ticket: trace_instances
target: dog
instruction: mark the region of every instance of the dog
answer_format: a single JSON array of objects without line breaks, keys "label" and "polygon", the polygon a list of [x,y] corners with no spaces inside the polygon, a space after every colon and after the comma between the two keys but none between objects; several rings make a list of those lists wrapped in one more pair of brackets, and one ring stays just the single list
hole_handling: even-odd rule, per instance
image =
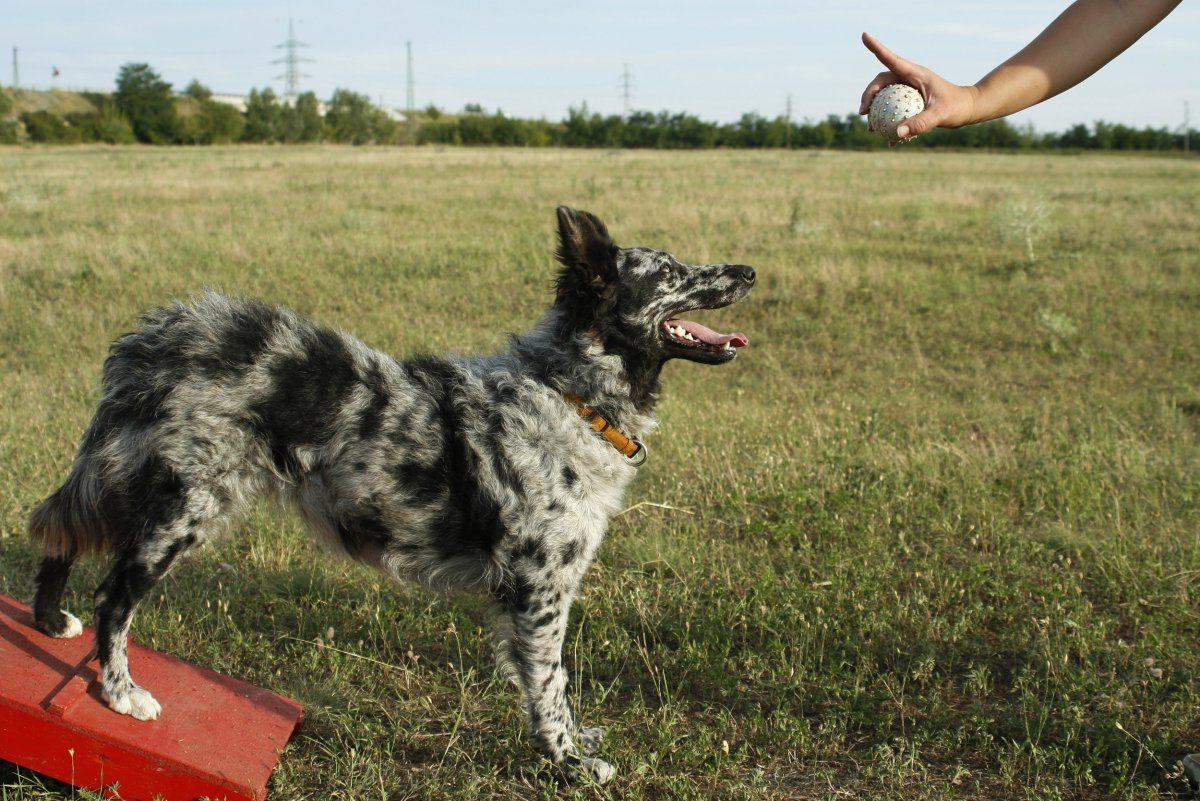
[{"label": "dog", "polygon": [[341,332],[325,329],[287,310],[211,292],[144,315],[141,329],[116,339],[104,364],[102,394],[64,484],[32,512],[28,531],[43,550],[33,604],[36,626],[52,638],[81,634],[81,621],[59,607],[70,570],[81,555],[112,551],[111,569],[95,593],[95,625],[103,700],[115,711],[144,721],[159,717],[161,706],[129,674],[125,640],[138,604],[179,558],[219,533],[254,497],[268,492],[297,510],[321,543],[394,577],[437,587],[477,588],[498,606],[497,661],[521,690],[532,746],[567,774],[606,782],[614,772],[608,762],[585,754],[598,746],[601,729],[575,729],[561,653],[572,600],[646,451],[641,439],[654,428],[661,369],[672,358],[713,365],[732,361],[748,339],[678,318],[687,311],[722,307],[745,298],[756,279],[754,268],[740,264],[686,265],[660,249],[617,247],[597,216],[563,206],[557,209],[558,240],[554,303],[529,333],[511,337],[507,351],[488,357],[394,359]]}]

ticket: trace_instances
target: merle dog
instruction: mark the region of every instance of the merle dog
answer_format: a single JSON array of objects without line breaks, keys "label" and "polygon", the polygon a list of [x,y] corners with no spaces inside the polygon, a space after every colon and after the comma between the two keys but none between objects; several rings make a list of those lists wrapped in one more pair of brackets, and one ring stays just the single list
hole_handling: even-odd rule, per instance
[{"label": "merle dog", "polygon": [[743,265],[688,266],[661,250],[616,247],[599,218],[560,206],[556,301],[530,333],[512,337],[508,350],[492,357],[394,359],[345,334],[322,328],[288,311],[211,292],[145,316],[141,329],[117,339],[104,366],[102,396],[64,484],[31,513],[30,534],[45,550],[37,578],[34,612],[39,629],[56,638],[80,635],[81,621],[59,607],[69,572],[79,555],[112,550],[112,568],[95,594],[95,622],[103,697],[113,710],[145,720],[157,718],[161,707],[129,674],[125,642],[135,608],[178,558],[213,537],[256,495],[266,490],[294,506],[324,543],[393,576],[439,587],[474,587],[487,593],[500,605],[499,660],[522,692],[533,747],[571,774],[585,773],[602,782],[613,773],[607,762],[580,754],[599,741],[599,729],[575,730],[561,653],[570,605],[645,450],[638,439],[652,430],[661,368],[672,357],[713,365],[731,361],[747,340],[675,317],[685,311],[725,306],[746,296],[755,280],[755,270]]}]

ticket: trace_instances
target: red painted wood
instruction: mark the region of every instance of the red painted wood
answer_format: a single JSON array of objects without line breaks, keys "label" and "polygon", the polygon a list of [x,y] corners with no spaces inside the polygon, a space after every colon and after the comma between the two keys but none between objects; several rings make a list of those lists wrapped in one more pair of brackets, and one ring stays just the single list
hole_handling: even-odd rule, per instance
[{"label": "red painted wood", "polygon": [[132,801],[155,798],[178,801],[200,798],[258,801],[266,798],[266,783],[282,749],[303,720],[303,708],[294,701],[237,680],[130,643],[129,658],[134,680],[151,692],[164,708],[159,720],[142,722],[113,712],[100,700],[95,661],[90,661],[94,633],[88,628],[77,638],[59,641],[34,630],[29,607],[0,595],[0,758],[77,786],[98,790]]}]

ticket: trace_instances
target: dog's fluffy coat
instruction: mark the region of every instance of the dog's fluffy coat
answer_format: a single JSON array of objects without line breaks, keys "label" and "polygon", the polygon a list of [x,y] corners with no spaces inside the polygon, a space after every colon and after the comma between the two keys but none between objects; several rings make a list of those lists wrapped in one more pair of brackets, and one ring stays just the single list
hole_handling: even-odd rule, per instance
[{"label": "dog's fluffy coat", "polygon": [[564,396],[574,393],[627,434],[639,438],[652,430],[660,367],[673,356],[714,363],[733,358],[729,335],[685,336],[669,317],[681,311],[726,305],[746,295],[755,279],[753,270],[742,265],[685,266],[661,250],[617,248],[594,215],[560,207],[556,302],[530,333],[513,338],[507,351],[494,357],[395,360],[340,332],[326,330],[288,311],[213,293],[145,315],[142,328],[115,341],[104,367],[102,396],[65,483],[32,513],[29,532],[45,548],[33,607],[38,627],[52,636],[75,636],[80,621],[59,608],[68,573],[79,555],[112,550],[112,569],[95,594],[95,619],[104,697],[114,710],[143,719],[157,718],[160,705],[130,677],[124,644],[135,607],[179,557],[221,531],[251,498],[266,491],[293,505],[325,543],[392,576],[437,586],[476,587],[493,597],[501,607],[500,659],[522,692],[533,746],[557,764],[581,767],[602,781],[612,773],[606,762],[578,755],[561,651],[570,604],[636,469],[582,420]]}]

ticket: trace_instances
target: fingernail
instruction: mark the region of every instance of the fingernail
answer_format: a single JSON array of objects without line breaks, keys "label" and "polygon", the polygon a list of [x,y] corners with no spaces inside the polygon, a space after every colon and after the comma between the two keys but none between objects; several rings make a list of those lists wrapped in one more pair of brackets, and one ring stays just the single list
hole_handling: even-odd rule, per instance
[{"label": "fingernail", "polygon": [[909,137],[909,127],[906,125],[901,125],[896,129],[896,133],[899,138],[903,139]]}]

